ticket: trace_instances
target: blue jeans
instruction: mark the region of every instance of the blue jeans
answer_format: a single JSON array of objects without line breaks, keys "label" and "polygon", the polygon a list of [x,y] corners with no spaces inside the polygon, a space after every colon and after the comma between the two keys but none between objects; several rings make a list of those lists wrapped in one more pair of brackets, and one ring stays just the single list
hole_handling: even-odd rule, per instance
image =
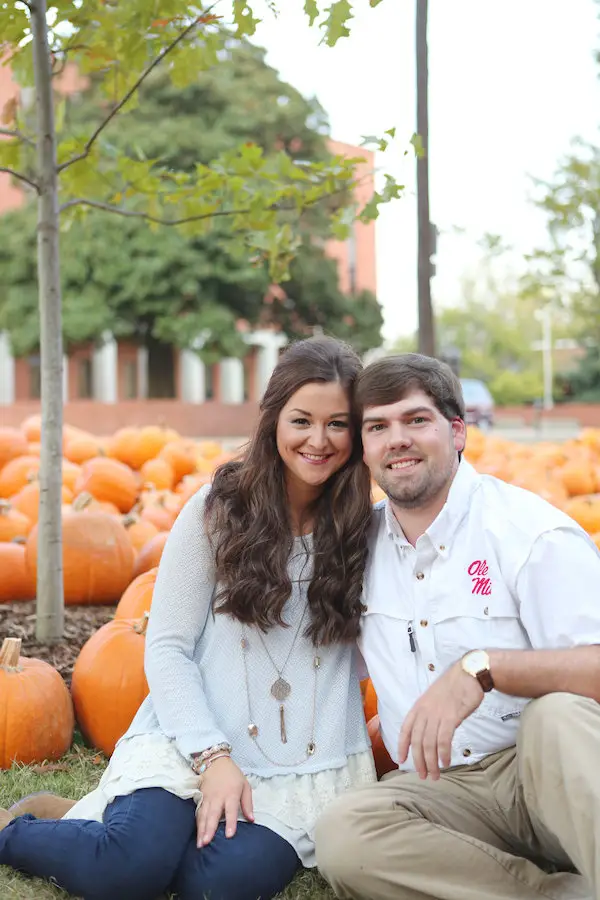
[{"label": "blue jeans", "polygon": [[238,822],[236,836],[227,839],[221,824],[211,844],[201,849],[196,848],[195,803],[185,801],[162,789],[141,789],[130,795],[116,798],[106,809],[103,823],[85,820],[39,820],[30,815],[15,818],[0,834],[0,864],[34,876],[52,880],[68,892],[85,900],[154,900],[167,890],[173,891],[182,900],[268,900],[288,885],[301,864],[291,844],[268,828],[246,822]]}]

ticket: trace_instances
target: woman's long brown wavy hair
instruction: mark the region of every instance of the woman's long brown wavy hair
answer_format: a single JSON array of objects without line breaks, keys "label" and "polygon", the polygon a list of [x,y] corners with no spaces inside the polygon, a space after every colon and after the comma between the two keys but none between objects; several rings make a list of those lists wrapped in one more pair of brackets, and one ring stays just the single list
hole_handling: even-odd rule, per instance
[{"label": "woman's long brown wavy hair", "polygon": [[295,342],[281,356],[262,399],[257,427],[242,460],[226,463],[217,470],[206,504],[207,533],[215,535],[216,574],[220,589],[214,601],[215,613],[228,613],[243,623],[258,625],[264,632],[274,625],[282,625],[283,608],[292,591],[287,565],[293,544],[284,465],[277,449],[276,434],[279,415],[293,394],[308,383],[340,383],[350,397],[353,451],[347,463],[324,484],[322,493],[312,506],[314,566],[308,593],[310,620],[305,634],[318,644],[355,640],[359,632],[363,573],[367,557],[367,537],[371,516],[370,476],[362,460],[360,422],[353,398],[354,383],[362,368],[361,360],[351,348],[336,339],[321,337]]}]

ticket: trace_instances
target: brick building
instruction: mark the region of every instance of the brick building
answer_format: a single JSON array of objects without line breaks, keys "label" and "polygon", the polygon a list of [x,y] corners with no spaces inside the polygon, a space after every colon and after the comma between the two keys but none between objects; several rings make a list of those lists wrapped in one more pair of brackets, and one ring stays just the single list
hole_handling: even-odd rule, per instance
[{"label": "brick building", "polygon": [[[228,358],[210,367],[205,366],[191,344],[187,351],[163,344],[151,350],[125,341],[116,341],[110,333],[101,334],[97,343],[82,344],[64,357],[63,388],[65,420],[74,425],[101,433],[108,433],[126,424],[143,424],[163,421],[187,434],[246,435],[254,420],[258,402],[286,340],[286,336],[268,328],[244,334],[249,349],[244,359]],[[37,354],[21,358],[12,357],[9,335],[0,331],[0,424],[16,424],[39,408],[40,384],[40,360]],[[325,251],[338,265],[340,287],[344,292],[353,293],[364,289],[376,292],[375,225],[357,222],[348,241],[328,241]],[[374,154],[359,148],[331,140],[331,152],[366,157],[357,192],[357,200],[363,205],[372,196]],[[23,190],[5,173],[0,173],[0,214],[19,207],[25,200]],[[0,109],[19,92],[8,67],[0,67]],[[72,93],[84,87],[75,68],[66,66],[59,87],[66,93]]]}]

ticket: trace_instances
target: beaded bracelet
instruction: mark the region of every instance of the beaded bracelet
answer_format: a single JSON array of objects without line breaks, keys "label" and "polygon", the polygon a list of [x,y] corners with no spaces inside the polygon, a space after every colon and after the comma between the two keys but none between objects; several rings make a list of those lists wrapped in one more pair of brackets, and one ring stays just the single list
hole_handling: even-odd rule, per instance
[{"label": "beaded bracelet", "polygon": [[211,765],[215,761],[220,758],[231,758],[230,753],[226,752],[221,752],[211,757],[207,760],[205,762],[201,763],[199,767],[194,769],[195,775],[202,776]]},{"label": "beaded bracelet", "polygon": [[231,745],[225,742],[223,742],[198,754],[194,754],[192,760],[192,769],[197,774],[201,774],[200,769],[203,773],[206,767],[205,764],[217,756],[230,755],[232,750]]}]

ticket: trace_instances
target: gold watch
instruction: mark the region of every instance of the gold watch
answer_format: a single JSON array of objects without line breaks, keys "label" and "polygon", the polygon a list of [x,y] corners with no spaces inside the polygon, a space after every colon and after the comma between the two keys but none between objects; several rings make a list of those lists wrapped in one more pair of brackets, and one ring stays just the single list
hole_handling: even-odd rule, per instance
[{"label": "gold watch", "polygon": [[484,650],[473,650],[464,655],[461,660],[461,668],[468,674],[477,679],[484,692],[490,692],[494,687],[494,683],[490,668],[490,661],[489,654]]}]

